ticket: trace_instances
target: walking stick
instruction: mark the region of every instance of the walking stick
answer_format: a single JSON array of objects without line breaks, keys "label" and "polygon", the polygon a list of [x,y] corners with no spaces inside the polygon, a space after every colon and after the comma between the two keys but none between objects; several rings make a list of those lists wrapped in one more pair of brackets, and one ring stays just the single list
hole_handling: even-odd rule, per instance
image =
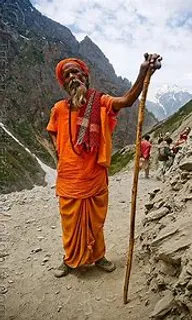
[{"label": "walking stick", "polygon": [[136,209],[136,201],[137,193],[138,181],[139,171],[140,151],[141,141],[142,127],[144,119],[144,112],[146,100],[147,93],[150,80],[152,73],[150,69],[148,69],[147,73],[144,80],[142,94],[141,99],[139,104],[138,119],[137,129],[136,144],[136,151],[134,169],[134,174],[132,192],[131,206],[130,225],[129,245],[128,252],[126,274],[124,288],[124,304],[128,304],[127,294],[128,296],[128,288],[131,270],[134,246],[135,223]]}]

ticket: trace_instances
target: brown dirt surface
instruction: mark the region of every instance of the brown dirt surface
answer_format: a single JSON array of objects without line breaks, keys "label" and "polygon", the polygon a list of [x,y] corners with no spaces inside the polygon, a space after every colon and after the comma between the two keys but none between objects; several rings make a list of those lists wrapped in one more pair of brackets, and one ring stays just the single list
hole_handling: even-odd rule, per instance
[{"label": "brown dirt surface", "polygon": [[[158,299],[158,295],[152,296],[146,283],[146,276],[148,272],[143,261],[138,261],[135,253],[129,288],[129,301],[128,305],[123,305],[123,292],[128,245],[129,229],[130,202],[132,183],[132,174],[129,170],[110,177],[110,196],[108,216],[105,225],[105,234],[107,251],[106,257],[113,260],[118,268],[112,273],[105,273],[94,266],[82,267],[74,271],[66,277],[58,279],[53,276],[54,269],[61,263],[63,254],[60,221],[58,207],[58,201],[54,194],[55,190],[48,187],[36,187],[30,191],[18,192],[3,196],[2,200],[7,211],[4,217],[4,224],[6,228],[6,245],[8,253],[4,263],[4,295],[6,303],[6,319],[31,320],[81,320],[85,319],[98,320],[106,320],[127,319],[131,320],[148,319]],[[157,181],[153,177],[147,180],[143,178],[143,173],[140,173],[137,202],[136,233],[136,242],[135,251],[137,251],[137,236],[141,231],[141,221],[144,215],[144,205],[148,198],[148,193],[162,183]]]}]

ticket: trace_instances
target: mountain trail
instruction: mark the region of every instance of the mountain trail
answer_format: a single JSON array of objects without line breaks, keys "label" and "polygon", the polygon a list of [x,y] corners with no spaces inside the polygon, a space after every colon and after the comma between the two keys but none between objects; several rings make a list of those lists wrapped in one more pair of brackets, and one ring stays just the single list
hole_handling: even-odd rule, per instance
[{"label": "mountain trail", "polygon": [[4,269],[3,290],[6,308],[6,319],[31,320],[65,319],[74,320],[92,319],[105,320],[127,319],[131,320],[148,319],[159,297],[151,295],[146,283],[146,276],[149,272],[144,265],[144,261],[137,260],[137,238],[142,229],[141,221],[144,217],[144,205],[148,198],[148,193],[161,185],[152,175],[150,179],[144,179],[142,171],[140,174],[138,188],[136,226],[136,244],[129,290],[129,298],[130,302],[126,305],[123,304],[123,291],[127,254],[129,231],[130,203],[132,183],[132,171],[123,171],[109,178],[109,209],[105,227],[105,234],[107,251],[105,255],[116,263],[117,268],[113,273],[107,274],[97,269],[93,266],[79,268],[64,278],[56,279],[53,274],[55,268],[61,263],[63,253],[60,220],[58,206],[58,200],[55,196],[55,189],[48,187],[35,187],[31,190],[26,190],[1,196],[1,204],[3,211],[3,229],[7,255],[3,264]]}]

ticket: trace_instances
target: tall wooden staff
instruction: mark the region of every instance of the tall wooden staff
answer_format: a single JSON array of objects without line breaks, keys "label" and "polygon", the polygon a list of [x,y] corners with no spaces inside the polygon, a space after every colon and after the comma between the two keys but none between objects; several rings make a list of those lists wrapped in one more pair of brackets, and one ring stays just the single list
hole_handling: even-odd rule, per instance
[{"label": "tall wooden staff", "polygon": [[136,201],[137,193],[138,181],[139,171],[140,153],[141,139],[142,131],[142,127],[144,119],[144,113],[147,93],[150,80],[152,73],[153,73],[150,68],[149,68],[146,75],[144,80],[142,93],[141,98],[139,105],[138,118],[137,130],[136,143],[136,154],[135,156],[134,175],[132,191],[131,209],[130,222],[130,227],[129,244],[128,253],[127,264],[125,281],[124,288],[124,304],[127,304],[128,300],[127,298],[128,292],[128,288],[131,270],[132,265],[132,261],[134,246],[135,223],[136,209]]}]

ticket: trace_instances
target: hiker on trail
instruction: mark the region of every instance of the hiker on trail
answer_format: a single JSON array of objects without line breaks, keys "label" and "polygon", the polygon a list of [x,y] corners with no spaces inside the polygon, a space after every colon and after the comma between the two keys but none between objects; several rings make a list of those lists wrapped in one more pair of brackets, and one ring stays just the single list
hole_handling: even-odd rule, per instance
[{"label": "hiker on trail", "polygon": [[168,138],[171,138],[171,135],[169,131],[167,131],[164,136],[163,138],[164,140]]},{"label": "hiker on trail", "polygon": [[157,179],[160,180],[164,181],[165,180],[164,176],[167,171],[169,170],[172,165],[174,160],[174,156],[175,156],[171,149],[171,144],[173,140],[169,137],[161,141],[158,147],[158,155],[159,167],[157,175]]},{"label": "hiker on trail", "polygon": [[189,127],[185,127],[180,134],[178,139],[177,140],[174,144],[172,149],[175,154],[181,149],[187,140],[190,132],[191,130],[191,128]]},{"label": "hiker on trail", "polygon": [[158,138],[158,144],[160,144],[163,140],[163,136],[162,132],[160,132]]},{"label": "hiker on trail", "polygon": [[167,138],[170,138],[170,133],[168,130],[163,136],[162,132],[160,132],[158,139],[158,145],[164,140]]},{"label": "hiker on trail", "polygon": [[120,108],[131,107],[141,92],[143,87],[144,79],[149,68],[153,72],[160,67],[160,61],[163,59],[157,54],[144,54],[145,60],[141,65],[138,77],[135,83],[130,90],[120,97],[113,97],[98,91],[90,87],[89,70],[88,66],[82,61],[78,59],[72,58],[65,59],[59,62],[56,67],[56,76],[59,83],[69,95],[69,99],[63,99],[55,104],[51,111],[51,116],[47,128],[52,138],[57,154],[58,158],[56,190],[56,195],[59,196],[59,202],[61,221],[63,233],[63,244],[65,254],[61,265],[55,273],[56,277],[66,276],[73,269],[83,265],[95,263],[96,266],[108,272],[115,270],[115,264],[105,258],[105,245],[103,228],[107,212],[108,204],[108,169],[110,164],[112,143],[111,136],[116,124],[116,116]]},{"label": "hiker on trail", "polygon": [[139,167],[140,165],[140,171],[142,168],[145,172],[145,178],[149,178],[149,174],[150,158],[150,154],[152,145],[150,141],[150,137],[151,136],[147,135],[143,138],[145,139],[141,141],[140,161]]}]

